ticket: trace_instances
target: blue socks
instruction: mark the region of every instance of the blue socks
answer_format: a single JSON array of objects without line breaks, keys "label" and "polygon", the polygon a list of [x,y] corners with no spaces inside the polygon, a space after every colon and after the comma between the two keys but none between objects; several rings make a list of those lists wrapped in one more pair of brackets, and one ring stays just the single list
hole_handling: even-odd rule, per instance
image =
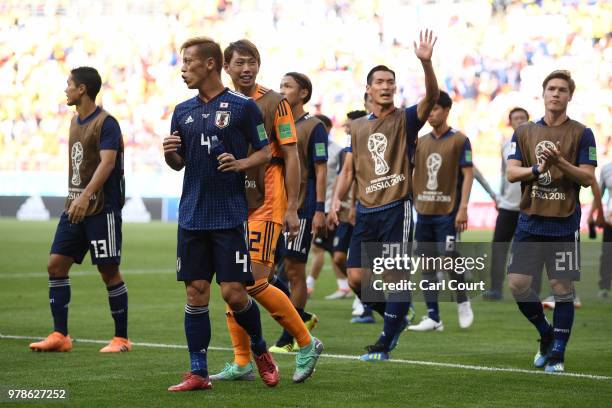
[{"label": "blue socks", "polygon": [[115,336],[118,337],[128,338],[127,334],[128,302],[128,297],[127,288],[123,282],[120,282],[119,284],[107,287],[109,304],[112,317],[113,317],[115,325]]},{"label": "blue socks", "polygon": [[68,334],[67,324],[68,316],[68,306],[70,302],[71,295],[70,280],[68,277],[55,278],[49,277],[49,295],[51,312],[53,317],[54,325],[54,331],[60,332],[64,335]]},{"label": "blue socks", "polygon": [[555,295],[555,308],[553,313],[554,341],[552,351],[553,356],[563,358],[565,348],[570,336],[574,317],[573,293],[570,293],[565,295]]},{"label": "blue socks", "polygon": [[386,303],[384,315],[383,331],[380,337],[378,338],[388,349],[394,337],[398,334],[409,310],[410,302],[400,302],[394,301],[390,298]]},{"label": "blue socks", "polygon": [[185,304],[185,313],[184,324],[190,358],[191,372],[205,378],[208,376],[207,361],[207,349],[209,345],[211,336],[211,328],[208,309],[208,306],[193,306]]},{"label": "blue socks", "polygon": [[522,313],[536,328],[542,338],[549,337],[551,336],[552,328],[547,320],[541,303],[536,293],[530,287],[528,290],[520,294],[514,295],[516,301],[519,309]]},{"label": "blue socks", "polygon": [[237,311],[233,311],[233,314],[236,321],[247,333],[251,340],[251,348],[254,354],[258,356],[266,352],[267,350],[266,344],[263,338],[260,317],[260,313],[257,305],[249,298],[247,304],[243,310]]}]

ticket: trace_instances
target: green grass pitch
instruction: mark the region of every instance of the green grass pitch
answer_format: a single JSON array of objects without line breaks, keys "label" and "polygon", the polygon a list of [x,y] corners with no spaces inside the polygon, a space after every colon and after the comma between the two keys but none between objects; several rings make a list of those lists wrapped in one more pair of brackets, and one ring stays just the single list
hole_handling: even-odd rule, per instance
[{"label": "green grass pitch", "polygon": [[[537,333],[520,314],[508,295],[502,303],[488,303],[473,299],[475,323],[469,330],[459,330],[457,322],[456,305],[442,302],[441,309],[446,331],[439,333],[404,333],[392,358],[400,361],[372,364],[341,357],[361,355],[364,346],[373,342],[381,331],[380,317],[375,325],[353,325],[349,324],[351,300],[327,301],[322,298],[334,290],[335,284],[326,254],[326,266],[306,309],[320,316],[320,323],[313,333],[325,343],[327,356],[321,358],[315,375],[303,385],[291,383],[295,356],[276,356],[281,372],[281,384],[270,390],[258,379],[253,382],[215,383],[213,391],[171,394],[165,388],[177,382],[189,366],[186,349],[136,346],[132,352],[119,355],[103,355],[97,352],[101,345],[84,340],[109,340],[114,332],[104,286],[87,256],[83,265],[72,268],[72,295],[69,316],[69,331],[76,340],[70,353],[35,353],[28,350],[29,339],[0,338],[0,406],[8,406],[7,389],[66,389],[69,397],[65,402],[37,401],[34,405],[105,407],[190,407],[298,407],[327,406],[331,407],[428,406],[450,407],[503,406],[610,406],[612,397],[612,303],[595,297],[597,274],[593,266],[583,271],[583,279],[577,286],[584,306],[576,312],[574,328],[566,356],[566,370],[571,373],[588,374],[600,377],[543,375],[532,372],[531,362],[537,347]],[[185,345],[183,326],[184,287],[175,278],[176,225],[156,222],[144,225],[124,224],[122,269],[129,289],[129,335],[133,342],[177,345]],[[0,333],[4,336],[46,336],[52,328],[47,291],[46,264],[56,222],[21,222],[0,218]],[[217,288],[215,284],[210,306],[213,331],[209,361],[210,372],[215,372],[231,359],[230,342],[225,323],[224,310]],[[277,337],[281,329],[262,312],[265,335],[270,345]],[[491,232],[470,232],[463,237],[467,240],[489,240]],[[417,315],[425,314],[424,304],[416,302]],[[482,367],[506,368],[511,370],[493,371]],[[597,261],[594,255],[582,262]]]}]

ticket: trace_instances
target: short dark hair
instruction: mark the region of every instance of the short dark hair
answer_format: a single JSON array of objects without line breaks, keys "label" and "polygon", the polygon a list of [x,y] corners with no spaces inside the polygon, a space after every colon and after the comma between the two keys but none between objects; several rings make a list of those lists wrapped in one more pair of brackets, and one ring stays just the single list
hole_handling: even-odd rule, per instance
[{"label": "short dark hair", "polygon": [[372,78],[374,73],[379,71],[388,72],[392,73],[392,74],[395,80],[395,72],[386,66],[384,65],[377,65],[371,69],[367,75],[367,84],[371,86]]},{"label": "short dark hair", "polygon": [[575,90],[575,83],[571,76],[571,72],[567,70],[556,70],[547,75],[542,84],[543,91],[545,91],[548,82],[552,79],[562,79],[568,82],[569,91],[571,97]]},{"label": "short dark hair", "polygon": [[308,92],[306,96],[303,100],[303,103],[306,104],[310,99],[312,95],[312,84],[309,78],[305,75],[301,73],[295,72],[289,72],[284,75],[289,76],[293,78],[297,82],[301,89],[306,89]]},{"label": "short dark hair", "polygon": [[101,88],[102,83],[101,78],[98,72],[95,68],[89,67],[83,66],[85,67],[79,67],[71,70],[72,80],[77,87],[82,84],[85,85],[87,95],[94,101]]},{"label": "short dark hair", "polygon": [[525,113],[525,114],[528,120],[529,119],[529,115],[528,111],[524,108],[520,107],[514,107],[509,113],[508,118],[509,122],[512,118],[512,115],[517,112],[521,112]]},{"label": "short dark hair", "polygon": [[449,108],[449,110],[452,106],[452,100],[448,93],[444,91],[439,91],[439,95],[437,102],[435,103],[443,108]]},{"label": "short dark hair", "polygon": [[315,117],[322,121],[325,127],[328,128],[332,128],[333,126],[332,122],[330,118],[323,114],[316,114]]},{"label": "short dark hair", "polygon": [[201,36],[199,37],[193,37],[185,41],[181,46],[180,50],[181,52],[188,48],[193,46],[197,46],[199,56],[205,59],[209,58],[213,58],[215,65],[215,69],[220,75],[222,67],[222,54],[221,49],[219,44],[212,39],[208,37]]},{"label": "short dark hair", "polygon": [[231,43],[226,47],[223,54],[225,63],[229,64],[235,51],[240,54],[247,55],[254,57],[259,65],[261,65],[261,61],[260,54],[256,46],[250,41],[246,39],[242,39]]},{"label": "short dark hair", "polygon": [[364,110],[355,110],[347,113],[347,118],[350,120],[354,120],[367,115],[367,112]]}]

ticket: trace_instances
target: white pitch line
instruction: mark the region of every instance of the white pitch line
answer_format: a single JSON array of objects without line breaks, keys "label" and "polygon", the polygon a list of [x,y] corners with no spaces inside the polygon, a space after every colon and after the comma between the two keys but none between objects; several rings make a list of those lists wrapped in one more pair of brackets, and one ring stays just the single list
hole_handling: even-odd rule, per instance
[{"label": "white pitch line", "polygon": [[[578,373],[558,373],[552,374],[541,371],[503,367],[495,367],[439,362],[414,360],[394,359],[389,359],[388,362],[393,363],[424,366],[460,369],[478,371],[514,373],[555,376],[590,379],[595,380],[612,380],[611,376],[598,375]],[[179,349],[185,349],[187,345],[138,342],[132,342],[133,346],[156,348]],[[325,353],[320,356],[327,358],[358,361],[358,356]],[[43,337],[6,335],[0,333],[0,339],[35,340],[41,339]],[[109,340],[100,340],[76,338],[72,341],[79,343],[107,344]],[[233,348],[221,347],[209,347],[208,350],[219,351],[233,351]],[[293,355],[296,353],[286,353]]]},{"label": "white pitch line", "polygon": [[[122,274],[129,275],[167,274],[174,274],[177,272],[172,268],[168,268],[164,269],[121,269]],[[48,277],[48,272],[26,272],[24,273],[18,273],[0,274],[0,279],[8,279],[31,278],[44,278]],[[70,277],[79,276],[98,276],[99,272],[95,270],[88,271],[76,271],[68,273]]]}]

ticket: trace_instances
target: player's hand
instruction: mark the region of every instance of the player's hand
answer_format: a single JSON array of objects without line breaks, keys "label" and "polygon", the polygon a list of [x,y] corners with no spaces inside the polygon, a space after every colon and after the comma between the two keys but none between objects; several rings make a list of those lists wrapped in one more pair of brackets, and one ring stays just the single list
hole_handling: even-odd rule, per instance
[{"label": "player's hand", "polygon": [[321,237],[325,238],[327,235],[327,231],[325,223],[325,214],[321,211],[316,211],[312,223],[312,234],[314,238]]},{"label": "player's hand", "polygon": [[349,223],[353,226],[355,226],[356,222],[356,213],[357,213],[356,209],[356,205],[352,205],[349,211],[348,220]]},{"label": "player's hand", "polygon": [[288,234],[288,240],[291,241],[298,235],[300,223],[296,210],[287,210],[285,214],[284,225],[285,230]]},{"label": "player's hand", "polygon": [[422,30],[419,35],[419,42],[418,47],[416,42],[413,42],[415,54],[422,62],[426,62],[431,61],[434,46],[437,40],[437,37],[433,37],[433,31],[426,29],[424,34]]},{"label": "player's hand", "polygon": [[181,139],[177,130],[171,134],[173,135],[166,136],[163,140],[163,144],[164,154],[172,153],[176,153],[177,151],[181,146]]},{"label": "player's hand", "polygon": [[465,231],[467,229],[468,215],[467,208],[460,208],[456,216],[455,221],[455,227],[458,233]]},{"label": "player's hand", "polygon": [[243,164],[242,160],[238,160],[230,153],[225,152],[218,156],[217,159],[220,164],[217,169],[222,172],[240,172],[245,170]]},{"label": "player's hand", "polygon": [[340,209],[341,204],[339,200],[337,198],[333,198],[332,201],[329,212],[328,217],[328,218],[333,226],[337,226],[339,223],[338,216],[338,212]]},{"label": "player's hand", "polygon": [[595,225],[600,228],[604,228],[606,224],[606,223],[604,215],[602,211],[598,211],[597,217],[596,217],[595,221]]},{"label": "player's hand", "polygon": [[499,211],[499,201],[500,201],[498,197],[496,196],[493,197],[494,204],[496,211]]},{"label": "player's hand", "polygon": [[557,164],[561,158],[560,145],[558,141],[555,146],[556,147],[550,148],[544,148],[542,154],[544,158],[544,160],[550,162],[552,166],[553,165]]},{"label": "player's hand", "polygon": [[333,218],[331,214],[331,209],[326,218],[326,226],[328,231],[332,231],[335,230],[336,226],[333,221]]},{"label": "player's hand", "polygon": [[82,194],[74,200],[71,204],[67,212],[69,221],[74,224],[80,223],[84,219],[89,203],[89,198]]}]

